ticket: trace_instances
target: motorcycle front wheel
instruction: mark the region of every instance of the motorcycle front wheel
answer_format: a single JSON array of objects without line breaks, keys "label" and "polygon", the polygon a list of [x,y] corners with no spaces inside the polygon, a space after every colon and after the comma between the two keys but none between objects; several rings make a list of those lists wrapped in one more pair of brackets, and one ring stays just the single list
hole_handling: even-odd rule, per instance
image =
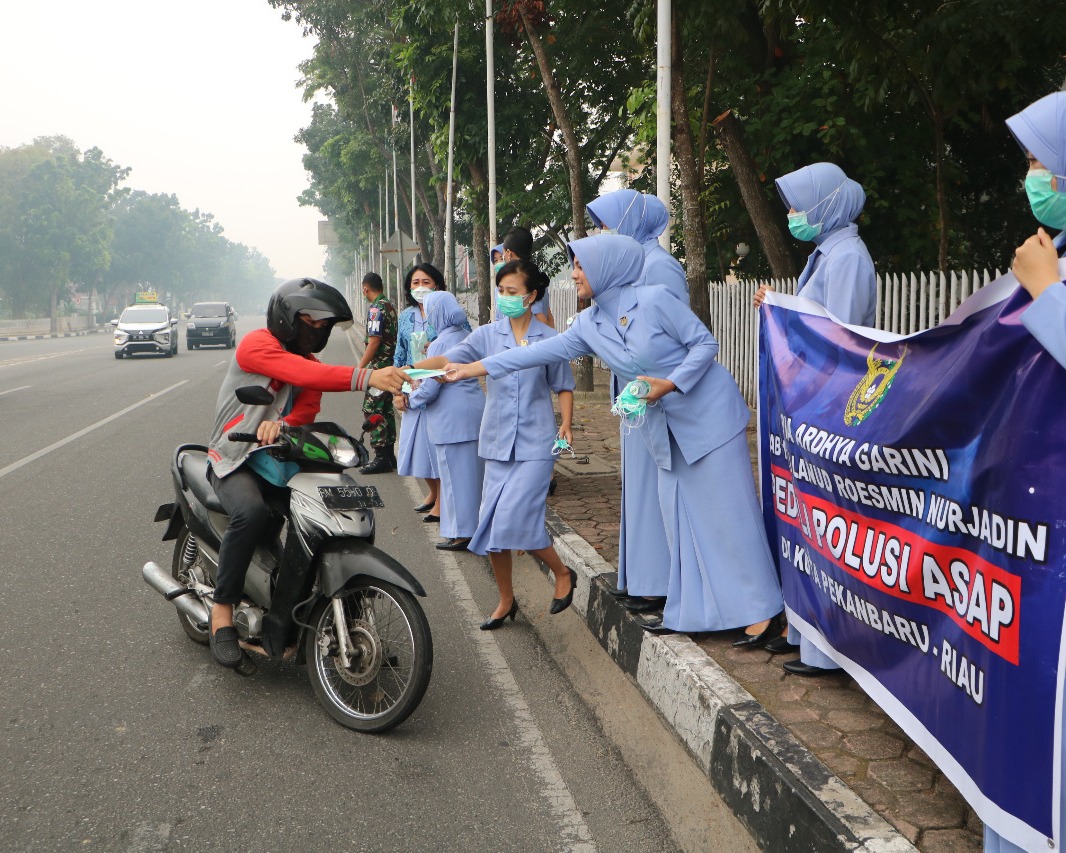
[{"label": "motorcycle front wheel", "polygon": [[333,719],[347,728],[368,733],[384,732],[400,724],[414,711],[425,694],[432,673],[433,650],[428,620],[416,598],[410,593],[382,580],[357,585],[332,599],[319,600],[313,611],[310,622],[315,631],[306,633],[304,652],[309,676],[315,695]]}]

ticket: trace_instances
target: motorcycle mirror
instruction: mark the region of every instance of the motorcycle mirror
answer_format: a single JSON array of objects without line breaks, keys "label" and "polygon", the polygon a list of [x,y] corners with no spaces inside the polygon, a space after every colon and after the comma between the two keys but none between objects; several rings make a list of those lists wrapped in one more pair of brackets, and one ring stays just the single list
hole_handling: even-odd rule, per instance
[{"label": "motorcycle mirror", "polygon": [[236,389],[235,393],[239,401],[246,405],[254,405],[259,406],[272,404],[275,399],[274,395],[267,389],[257,386],[245,386]]}]

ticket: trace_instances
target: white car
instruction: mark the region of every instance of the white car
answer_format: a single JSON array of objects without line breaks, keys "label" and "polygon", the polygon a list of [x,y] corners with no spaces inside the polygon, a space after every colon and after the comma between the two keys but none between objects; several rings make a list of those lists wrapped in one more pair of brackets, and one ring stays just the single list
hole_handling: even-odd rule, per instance
[{"label": "white car", "polygon": [[120,359],[124,356],[145,353],[161,354],[168,358],[178,353],[178,345],[177,318],[172,318],[167,306],[159,304],[137,304],[125,308],[119,319],[111,322],[114,327],[114,354],[116,359]]}]

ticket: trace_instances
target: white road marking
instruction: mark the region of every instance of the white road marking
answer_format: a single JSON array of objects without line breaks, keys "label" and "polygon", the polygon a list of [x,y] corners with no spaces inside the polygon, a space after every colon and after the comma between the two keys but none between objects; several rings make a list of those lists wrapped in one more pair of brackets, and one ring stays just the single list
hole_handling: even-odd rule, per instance
[{"label": "white road marking", "polygon": [[212,366],[216,368],[222,366],[226,365],[230,362],[227,360],[223,360]]},{"label": "white road marking", "polygon": [[186,384],[190,380],[183,380],[133,404],[38,451],[24,458],[17,462],[0,469],[0,478],[5,476],[46,455],[123,416],[145,404],[154,400]]},{"label": "white road marking", "polygon": [[[561,839],[567,850],[582,853],[595,853],[597,847],[588,826],[556,764],[513,674],[492,632],[481,631],[476,627],[484,619],[454,556],[447,552],[439,552],[443,577],[472,630],[468,634],[494,685],[511,711],[519,744],[540,781],[540,792],[558,823]],[[407,478],[405,486],[412,499],[421,502],[422,494],[415,478]],[[432,538],[432,531],[425,531],[427,539]]]},{"label": "white road marking", "polygon": [[0,391],[0,396],[1,396],[19,391],[28,389],[33,386],[21,386],[9,389],[4,391]]},{"label": "white road marking", "polygon": [[7,359],[0,361],[0,368],[22,365],[54,358],[63,357],[87,351],[88,347],[80,349],[57,353],[28,356],[24,356]]}]

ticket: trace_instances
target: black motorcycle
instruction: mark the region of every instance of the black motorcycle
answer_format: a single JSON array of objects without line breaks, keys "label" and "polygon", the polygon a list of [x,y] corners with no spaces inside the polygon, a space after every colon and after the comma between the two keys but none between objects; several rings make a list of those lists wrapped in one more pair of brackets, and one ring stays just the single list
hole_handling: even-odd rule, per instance
[{"label": "black motorcycle", "polygon": [[[256,655],[281,657],[294,646],[304,660],[316,696],[337,723],[362,732],[382,732],[397,726],[415,710],[427,689],[432,669],[433,649],[429,625],[417,598],[427,595],[419,582],[404,566],[374,546],[375,526],[373,508],[383,506],[376,488],[358,484],[345,470],[366,464],[369,458],[363,443],[332,422],[320,422],[301,427],[284,427],[276,444],[254,449],[297,464],[300,470],[289,481],[289,505],[272,507],[274,521],[269,536],[256,550],[245,581],[243,600],[234,607],[234,624],[245,652],[237,672],[254,675]],[[143,579],[177,607],[179,623],[191,639],[209,644],[209,611],[216,579],[219,545],[229,520],[209,480],[207,447],[186,443],[175,450],[172,467],[176,501],[159,506],[154,520],[168,522],[163,540],[176,542],[170,572],[150,561],[142,568]],[[251,387],[238,389],[237,397],[247,405],[270,405],[274,398],[266,389]],[[255,434],[229,433],[230,440],[256,442]]]}]

